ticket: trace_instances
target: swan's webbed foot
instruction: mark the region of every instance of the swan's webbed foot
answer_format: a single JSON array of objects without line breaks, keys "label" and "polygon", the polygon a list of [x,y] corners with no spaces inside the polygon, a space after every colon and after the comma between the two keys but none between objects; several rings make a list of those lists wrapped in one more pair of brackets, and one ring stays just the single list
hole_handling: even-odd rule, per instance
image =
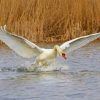
[{"label": "swan's webbed foot", "polygon": [[37,65],[39,67],[48,67],[48,65],[49,65],[47,61],[43,60],[40,60],[40,62],[37,58],[32,65]]},{"label": "swan's webbed foot", "polygon": [[48,67],[49,63],[48,65],[48,62],[44,61],[40,62],[39,61],[39,66],[44,67]]}]

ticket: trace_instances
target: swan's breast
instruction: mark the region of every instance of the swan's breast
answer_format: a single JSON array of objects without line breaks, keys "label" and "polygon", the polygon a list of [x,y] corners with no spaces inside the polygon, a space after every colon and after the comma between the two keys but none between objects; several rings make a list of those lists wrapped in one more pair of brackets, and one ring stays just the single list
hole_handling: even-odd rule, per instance
[{"label": "swan's breast", "polygon": [[56,58],[57,54],[57,52],[53,49],[49,49],[45,51],[41,54],[40,53],[39,60],[48,60]]}]

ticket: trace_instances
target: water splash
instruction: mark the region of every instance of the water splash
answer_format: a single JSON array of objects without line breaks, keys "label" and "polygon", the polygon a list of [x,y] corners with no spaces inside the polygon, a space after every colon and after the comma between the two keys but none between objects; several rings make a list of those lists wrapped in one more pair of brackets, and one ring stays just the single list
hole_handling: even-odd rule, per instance
[{"label": "water splash", "polygon": [[68,68],[67,64],[60,61],[60,63],[57,59],[55,62],[50,62],[52,63],[49,62],[48,66],[40,66],[36,64],[33,64],[33,63],[29,61],[25,61],[24,63],[19,66],[6,67],[2,67],[0,70],[1,71],[12,71],[25,72],[33,72],[46,71],[55,71],[68,70],[69,66]]},{"label": "water splash", "polygon": [[58,61],[54,61],[56,62],[51,63],[50,62],[48,66],[40,66],[36,64],[32,64],[28,63],[27,64],[25,63],[23,67],[20,67],[16,69],[19,71],[26,71],[30,72],[35,71],[57,71],[65,69],[68,69],[68,66],[67,65],[63,63],[63,65],[60,61],[60,64]]}]

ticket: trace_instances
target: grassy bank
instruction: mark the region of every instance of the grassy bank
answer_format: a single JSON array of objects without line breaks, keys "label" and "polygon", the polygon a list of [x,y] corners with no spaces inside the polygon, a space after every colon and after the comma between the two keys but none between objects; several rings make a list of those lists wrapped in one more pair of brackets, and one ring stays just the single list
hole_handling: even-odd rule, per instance
[{"label": "grassy bank", "polygon": [[11,32],[16,33],[19,35],[23,36],[30,40],[34,42],[56,42],[68,40],[76,37],[84,35],[89,34],[100,31],[100,0],[0,0],[0,25],[7,25],[7,29]]}]

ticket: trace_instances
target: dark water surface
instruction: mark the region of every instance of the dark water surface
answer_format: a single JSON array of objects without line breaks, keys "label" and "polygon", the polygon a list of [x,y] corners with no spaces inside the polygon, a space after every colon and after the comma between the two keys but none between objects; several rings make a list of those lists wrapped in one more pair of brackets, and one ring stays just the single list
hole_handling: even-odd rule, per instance
[{"label": "dark water surface", "polygon": [[[50,66],[48,67],[50,68],[44,68],[40,69],[43,71],[39,72],[31,72],[24,70],[24,66],[25,68],[31,65],[34,60],[34,58],[28,60],[18,56],[16,54],[6,47],[2,47],[0,50],[0,100],[100,100],[100,41],[95,41],[91,43],[69,54],[68,57],[69,59],[66,61],[59,57],[55,63]],[[50,71],[57,68],[62,70],[59,71]]]}]

